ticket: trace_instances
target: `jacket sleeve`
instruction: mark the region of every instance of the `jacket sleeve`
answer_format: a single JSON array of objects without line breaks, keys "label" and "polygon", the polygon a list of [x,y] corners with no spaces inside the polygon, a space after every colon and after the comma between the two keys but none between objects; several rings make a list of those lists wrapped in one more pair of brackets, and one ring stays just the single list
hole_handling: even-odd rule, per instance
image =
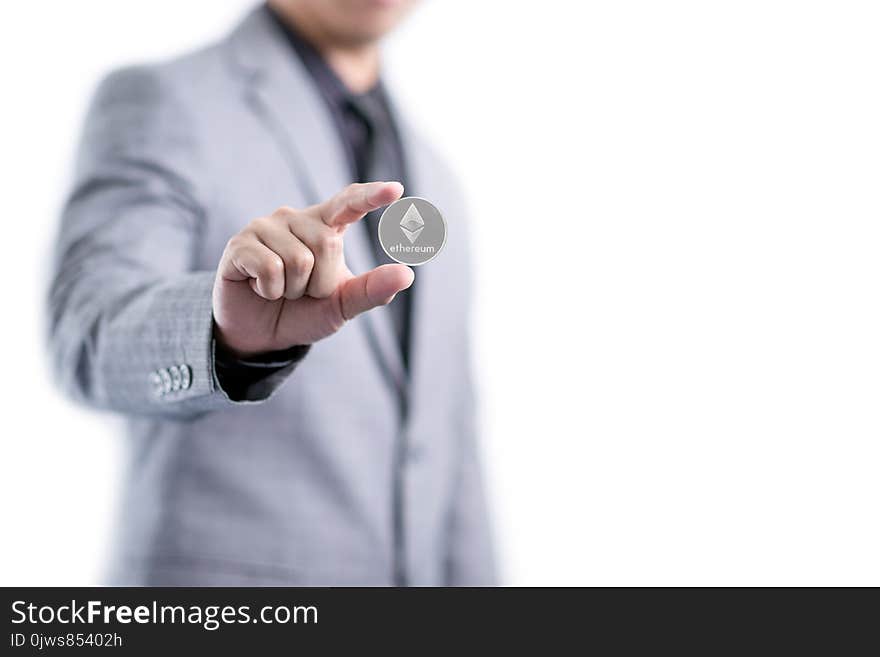
[{"label": "jacket sleeve", "polygon": [[[218,384],[214,368],[212,294],[214,271],[194,271],[195,255],[206,212],[189,172],[198,171],[200,154],[189,117],[154,68],[129,68],[110,75],[98,88],[87,115],[76,164],[73,188],[63,210],[54,274],[49,293],[50,343],[57,381],[76,398],[96,407],[132,414],[187,417],[234,405]],[[292,363],[269,381],[251,402],[267,398],[296,364]]]}]

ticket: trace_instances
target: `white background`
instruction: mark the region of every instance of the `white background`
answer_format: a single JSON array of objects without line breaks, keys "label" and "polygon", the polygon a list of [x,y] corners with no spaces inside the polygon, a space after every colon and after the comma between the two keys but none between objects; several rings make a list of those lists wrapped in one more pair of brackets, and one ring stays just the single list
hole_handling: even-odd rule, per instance
[{"label": "white background", "polygon": [[[800,0],[529,2],[427,1],[388,46],[389,74],[420,123],[453,161],[466,184],[475,218],[480,269],[478,341],[487,463],[507,584],[607,585],[880,585],[880,445],[880,313],[878,309],[880,213],[880,18],[874,2]],[[44,353],[42,312],[55,224],[85,103],[98,77],[113,66],[177,53],[226,32],[249,2],[80,0],[1,5],[0,64],[3,83],[0,138],[4,273],[0,396],[2,400],[0,584],[85,584],[99,582],[116,496],[122,441],[117,420],[73,407],[53,389]]]}]

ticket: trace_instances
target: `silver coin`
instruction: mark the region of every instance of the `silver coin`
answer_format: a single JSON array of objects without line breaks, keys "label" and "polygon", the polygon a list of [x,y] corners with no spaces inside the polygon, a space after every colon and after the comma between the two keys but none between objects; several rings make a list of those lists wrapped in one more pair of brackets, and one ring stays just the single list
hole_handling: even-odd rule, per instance
[{"label": "silver coin", "polygon": [[447,228],[445,220],[437,208],[425,199],[418,197],[404,197],[389,205],[382,214],[378,224],[378,238],[385,252],[391,259],[403,264],[416,266],[427,263],[438,255],[446,244]]}]

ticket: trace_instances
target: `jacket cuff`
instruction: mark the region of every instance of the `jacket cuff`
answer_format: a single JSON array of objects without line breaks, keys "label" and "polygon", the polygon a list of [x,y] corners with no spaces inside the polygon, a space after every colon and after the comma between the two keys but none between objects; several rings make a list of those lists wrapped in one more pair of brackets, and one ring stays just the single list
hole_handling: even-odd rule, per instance
[{"label": "jacket cuff", "polygon": [[157,342],[149,372],[144,378],[144,385],[150,385],[152,402],[172,414],[198,414],[220,409],[241,403],[255,403],[267,400],[280,386],[308,351],[309,347],[300,347],[290,353],[285,361],[267,361],[269,371],[240,390],[226,390],[218,378],[216,345],[213,335],[214,329],[212,299],[215,272],[194,272],[161,286],[155,292],[156,306],[152,308],[154,317],[151,328]]}]

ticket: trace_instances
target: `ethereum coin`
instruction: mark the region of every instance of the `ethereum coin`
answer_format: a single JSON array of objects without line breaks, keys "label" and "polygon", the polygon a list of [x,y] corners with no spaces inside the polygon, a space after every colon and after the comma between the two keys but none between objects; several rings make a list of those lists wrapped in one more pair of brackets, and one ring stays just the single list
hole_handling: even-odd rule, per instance
[{"label": "ethereum coin", "polygon": [[410,265],[422,265],[436,257],[445,246],[447,230],[446,222],[436,207],[426,200],[418,197],[404,197],[389,205],[382,214],[378,226],[379,240],[386,254],[392,259],[400,263]]}]

